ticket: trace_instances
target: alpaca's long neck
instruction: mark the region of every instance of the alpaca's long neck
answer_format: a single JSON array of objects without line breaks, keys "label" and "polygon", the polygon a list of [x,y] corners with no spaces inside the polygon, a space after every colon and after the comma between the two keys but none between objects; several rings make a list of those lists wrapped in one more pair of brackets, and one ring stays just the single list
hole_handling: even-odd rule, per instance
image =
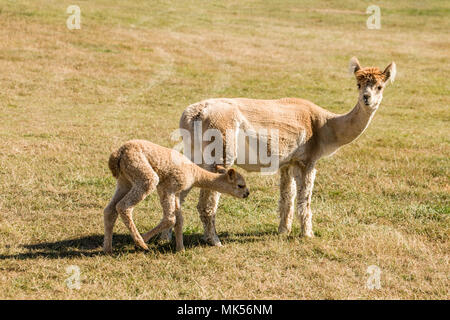
[{"label": "alpaca's long neck", "polygon": [[328,120],[328,124],[334,133],[335,139],[334,144],[340,147],[353,141],[359,137],[365,130],[368,126],[372,118],[375,113],[377,108],[371,108],[367,106],[360,102],[358,102],[354,108],[349,112],[345,114],[334,117]]},{"label": "alpaca's long neck", "polygon": [[221,174],[213,173],[204,169],[201,168],[195,165],[193,172],[194,172],[194,182],[193,186],[196,187],[213,190],[221,192],[224,191],[223,179]]}]

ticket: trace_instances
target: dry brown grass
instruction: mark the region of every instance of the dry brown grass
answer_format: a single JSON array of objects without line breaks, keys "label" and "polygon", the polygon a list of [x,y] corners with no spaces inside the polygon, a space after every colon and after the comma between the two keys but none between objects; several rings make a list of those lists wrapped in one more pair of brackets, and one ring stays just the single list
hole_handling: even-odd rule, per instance
[{"label": "dry brown grass", "polygon": [[[39,298],[132,298],[183,298],[202,299],[243,298],[418,299],[449,299],[449,101],[449,8],[448,1],[416,2],[407,1],[377,2],[382,10],[382,30],[367,30],[365,25],[368,2],[350,1],[339,4],[316,1],[253,1],[245,4],[240,1],[77,1],[82,11],[82,30],[70,31],[65,26],[67,1],[37,1],[1,1],[0,6],[0,193],[0,298],[34,299]],[[398,67],[397,82],[385,91],[385,98],[371,126],[359,140],[319,164],[313,202],[315,239],[299,240],[297,223],[290,237],[277,236],[278,176],[247,175],[253,193],[247,202],[224,197],[218,211],[217,226],[224,248],[207,247],[199,240],[203,229],[195,209],[198,192],[192,192],[185,206],[185,253],[174,253],[174,245],[153,243],[149,254],[135,252],[130,236],[121,222],[116,229],[114,257],[100,254],[103,228],[102,210],[113,191],[114,181],[107,169],[108,152],[130,138],[144,138],[166,146],[175,144],[168,137],[176,127],[182,110],[189,104],[205,98],[221,96],[267,98],[294,96],[306,98],[337,113],[350,109],[356,101],[355,83],[346,72],[347,60],[355,54],[363,64],[383,68],[394,59]],[[142,232],[155,225],[162,213],[154,194],[136,210],[135,221]],[[79,265],[82,277],[81,290],[70,290],[65,285],[67,265]],[[378,265],[382,271],[380,291],[365,288],[368,265]]]}]

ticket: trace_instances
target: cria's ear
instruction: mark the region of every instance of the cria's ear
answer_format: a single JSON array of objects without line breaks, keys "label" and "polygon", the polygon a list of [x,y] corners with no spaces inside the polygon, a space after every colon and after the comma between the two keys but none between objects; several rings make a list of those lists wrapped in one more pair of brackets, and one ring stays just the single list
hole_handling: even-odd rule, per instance
[{"label": "cria's ear", "polygon": [[360,63],[356,57],[352,57],[350,60],[349,65],[349,73],[353,74],[357,72],[357,71],[361,69]]},{"label": "cria's ear", "polygon": [[230,182],[234,182],[236,178],[236,172],[235,170],[231,168],[232,169],[228,169],[227,173],[228,181]]},{"label": "cria's ear", "polygon": [[383,73],[385,77],[385,81],[386,83],[389,79],[392,84],[394,82],[396,75],[396,66],[395,62],[393,62],[387,66]]},{"label": "cria's ear", "polygon": [[221,173],[222,174],[227,172],[226,168],[222,167],[224,166],[218,165],[216,163],[215,168],[215,169],[217,173]]}]

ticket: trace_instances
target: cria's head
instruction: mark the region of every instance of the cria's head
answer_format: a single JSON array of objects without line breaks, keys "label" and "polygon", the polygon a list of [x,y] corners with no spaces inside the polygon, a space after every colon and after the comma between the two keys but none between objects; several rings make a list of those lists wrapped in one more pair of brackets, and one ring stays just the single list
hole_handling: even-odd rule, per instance
[{"label": "cria's head", "polygon": [[357,81],[357,85],[359,93],[359,102],[364,105],[374,109],[378,107],[382,100],[384,88],[389,81],[394,82],[396,74],[396,64],[393,62],[387,66],[383,72],[377,67],[368,67],[362,68],[357,58],[353,57],[350,61],[349,66],[349,71],[354,74]]},{"label": "cria's head", "polygon": [[216,165],[216,170],[218,173],[223,175],[226,184],[225,188],[228,194],[232,195],[239,198],[247,198],[250,194],[249,190],[246,185],[244,177],[233,168],[227,169],[221,166]]}]

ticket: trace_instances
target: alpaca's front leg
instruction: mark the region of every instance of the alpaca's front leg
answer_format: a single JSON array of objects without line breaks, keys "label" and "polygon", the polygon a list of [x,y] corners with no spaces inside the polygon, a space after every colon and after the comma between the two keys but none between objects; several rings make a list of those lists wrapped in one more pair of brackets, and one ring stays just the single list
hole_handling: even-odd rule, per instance
[{"label": "alpaca's front leg", "polygon": [[158,189],[158,193],[160,198],[160,202],[163,208],[163,217],[159,224],[151,230],[142,236],[145,242],[146,242],[151,238],[156,235],[166,230],[171,228],[175,225],[176,221],[175,210],[176,212],[176,199],[175,194],[171,193],[166,193],[163,189]]},{"label": "alpaca's front leg", "polygon": [[[159,239],[162,241],[170,242],[172,238],[172,228],[168,228],[170,229],[165,230],[160,234]],[[192,188],[190,188],[181,192],[179,197],[180,199],[180,207],[183,204],[186,197],[189,193]]]},{"label": "alpaca's front leg", "polygon": [[178,197],[176,200],[176,207],[175,211],[176,221],[174,229],[175,229],[176,245],[176,250],[179,251],[184,251],[183,234],[183,218],[181,209],[180,200]]},{"label": "alpaca's front leg", "polygon": [[295,181],[296,179],[298,193],[297,194],[298,215],[301,225],[301,235],[308,237],[313,237],[312,222],[311,199],[312,192],[315,178],[316,170],[313,165],[308,165],[302,168],[298,168],[301,173],[297,171],[299,173],[295,175]]},{"label": "alpaca's front leg", "polygon": [[216,233],[215,224],[215,216],[220,196],[219,192],[202,189],[200,193],[199,201],[197,207],[202,222],[204,227],[204,240],[208,243],[214,246],[222,246],[222,245]]},{"label": "alpaca's front leg", "polygon": [[278,230],[279,234],[285,233],[289,234],[291,231],[294,212],[295,207],[296,185],[295,179],[290,172],[290,166],[285,166],[280,169],[280,195],[279,206],[280,222]]}]

